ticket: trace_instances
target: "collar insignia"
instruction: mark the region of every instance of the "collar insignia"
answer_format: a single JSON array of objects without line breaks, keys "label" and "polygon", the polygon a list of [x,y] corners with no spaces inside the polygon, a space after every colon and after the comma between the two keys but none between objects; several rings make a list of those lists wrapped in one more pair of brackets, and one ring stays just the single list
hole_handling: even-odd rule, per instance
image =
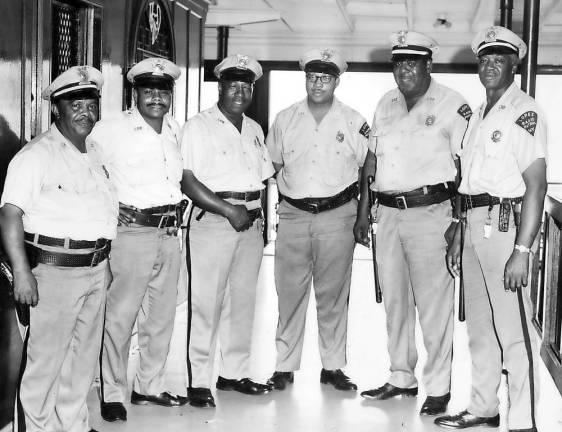
[{"label": "collar insignia", "polygon": [[502,132],[498,130],[493,131],[493,132],[491,136],[492,141],[496,143],[500,141],[502,136]]},{"label": "collar insignia", "polygon": [[430,115],[426,118],[425,123],[426,126],[430,126],[434,124],[435,122],[435,115]]},{"label": "collar insignia", "polygon": [[340,129],[337,133],[336,138],[336,140],[340,143],[342,143],[344,140],[344,134]]}]

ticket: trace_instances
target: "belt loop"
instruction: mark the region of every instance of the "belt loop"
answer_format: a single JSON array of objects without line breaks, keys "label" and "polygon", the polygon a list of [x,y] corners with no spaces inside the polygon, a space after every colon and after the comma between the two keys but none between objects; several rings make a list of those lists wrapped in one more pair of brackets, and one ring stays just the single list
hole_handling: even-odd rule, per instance
[{"label": "belt loop", "polygon": [[422,188],[424,196],[425,195],[429,194],[428,193],[428,188],[427,186],[423,186]]},{"label": "belt loop", "polygon": [[64,249],[69,249],[70,245],[70,239],[69,237],[65,237],[64,239],[64,243],[63,245]]},{"label": "belt loop", "polygon": [[39,234],[38,233],[34,233],[33,240],[33,244],[36,245],[38,244],[39,236]]}]

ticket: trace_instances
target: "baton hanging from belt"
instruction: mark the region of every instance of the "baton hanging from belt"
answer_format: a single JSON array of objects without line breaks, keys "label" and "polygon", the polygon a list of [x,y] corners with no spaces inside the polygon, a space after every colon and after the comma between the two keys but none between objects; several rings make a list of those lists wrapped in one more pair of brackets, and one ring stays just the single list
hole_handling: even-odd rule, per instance
[{"label": "baton hanging from belt", "polygon": [[372,256],[374,276],[376,303],[382,303],[382,293],[379,280],[378,273],[378,267],[376,259],[376,238],[375,225],[376,223],[372,214],[371,208],[375,203],[375,193],[370,187],[374,179],[373,176],[368,176],[367,180],[368,184],[369,202],[369,218],[370,226],[371,242]]},{"label": "baton hanging from belt", "polygon": [[464,234],[465,229],[461,220],[460,225],[461,232],[460,253],[460,274],[458,278],[455,278],[455,285],[458,279],[459,295],[458,314],[458,318],[460,322],[465,322],[465,309],[464,286],[463,269],[462,258],[464,246],[464,238],[465,232]]}]

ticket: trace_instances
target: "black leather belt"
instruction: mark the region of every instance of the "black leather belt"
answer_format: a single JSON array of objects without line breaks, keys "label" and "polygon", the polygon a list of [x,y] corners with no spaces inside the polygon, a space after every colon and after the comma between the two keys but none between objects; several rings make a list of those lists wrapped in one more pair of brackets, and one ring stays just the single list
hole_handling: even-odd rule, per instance
[{"label": "black leather belt", "polygon": [[176,226],[177,219],[176,214],[158,215],[154,215],[146,214],[137,211],[133,211],[132,214],[134,218],[134,223],[141,225],[150,227],[165,228],[172,227]]},{"label": "black leather belt", "polygon": [[215,192],[215,195],[222,199],[232,198],[230,199],[242,200],[246,202],[257,200],[261,197],[261,191],[257,190],[259,191],[239,192],[225,191],[219,192]]},{"label": "black leather belt", "polygon": [[181,202],[177,204],[169,204],[147,208],[141,209],[133,209],[136,211],[145,214],[149,215],[166,213],[174,211],[182,204]]},{"label": "black leather belt", "polygon": [[109,257],[111,248],[111,244],[109,241],[104,247],[87,254],[72,254],[49,251],[27,244],[26,247],[31,266],[34,267],[36,264],[41,263],[54,266],[69,267],[95,267]]},{"label": "black leather belt", "polygon": [[455,193],[454,183],[450,182],[433,185],[430,185],[410,191],[396,194],[388,194],[377,192],[377,197],[379,204],[388,207],[397,208],[403,210],[408,208],[421,207],[441,203],[453,197]]},{"label": "black leather belt", "polygon": [[100,238],[94,241],[80,240],[75,240],[67,238],[56,238],[32,233],[24,232],[24,240],[33,244],[37,244],[41,245],[63,247],[66,249],[100,249],[110,242],[110,240],[104,238]]},{"label": "black leather belt", "polygon": [[295,199],[279,194],[281,200],[284,200],[295,207],[301,210],[316,214],[329,210],[337,208],[357,197],[359,191],[358,188],[358,184],[355,182],[339,193],[331,197]]},{"label": "black leather belt", "polygon": [[523,201],[523,197],[507,198],[501,198],[487,194],[486,192],[482,194],[474,195],[462,195],[462,202],[461,202],[463,210],[487,206],[488,207],[492,207],[499,204],[504,201],[509,201],[512,205],[520,203]]}]

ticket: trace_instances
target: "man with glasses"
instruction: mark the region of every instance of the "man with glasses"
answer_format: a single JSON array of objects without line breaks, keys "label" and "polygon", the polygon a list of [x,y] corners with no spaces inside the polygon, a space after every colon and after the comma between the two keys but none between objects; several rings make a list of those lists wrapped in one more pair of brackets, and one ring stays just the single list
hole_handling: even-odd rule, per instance
[{"label": "man with glasses", "polygon": [[137,320],[139,355],[139,364],[134,378],[131,404],[143,405],[150,404],[172,407],[182,405],[186,401],[164,391],[165,366],[174,322],[180,261],[180,249],[177,234],[182,196],[180,185],[182,172],[178,138],[179,126],[168,113],[171,106],[174,82],[180,76],[180,69],[170,61],[160,58],[146,58],[131,68],[126,77],[133,86],[134,109],[121,113],[117,118],[100,121],[88,138],[88,145],[96,149],[119,197],[119,222],[117,237],[113,244],[111,269],[114,278],[108,293],[101,367],[101,415],[106,421],[127,420],[127,412],[123,404],[127,391],[127,370],[131,337],[134,325]]},{"label": "man with glasses", "polygon": [[250,357],[257,282],[263,254],[263,235],[262,192],[265,187],[264,181],[273,175],[273,167],[265,145],[262,129],[256,122],[244,115],[252,101],[254,82],[262,76],[262,68],[254,58],[237,53],[226,58],[213,70],[218,80],[218,103],[190,119],[183,128],[181,136],[181,149],[183,157],[183,172],[182,189],[193,202],[188,224],[188,269],[189,273],[188,312],[188,360],[189,402],[194,407],[216,407],[210,388],[213,375],[216,346],[219,341],[221,362],[216,388],[223,391],[234,391],[251,395],[262,395],[269,392],[269,386],[255,382],[249,376]]},{"label": "man with glasses", "polygon": [[[508,405],[506,419],[510,432],[537,432],[535,410],[538,391],[538,365],[540,361],[533,324],[533,307],[530,295],[530,262],[537,247],[536,236],[540,227],[547,184],[546,165],[547,126],[545,117],[534,99],[519,89],[514,81],[519,61],[526,56],[527,47],[523,40],[510,30],[498,25],[481,30],[473,39],[471,47],[477,57],[479,78],[486,92],[486,99],[472,119],[465,137],[461,159],[463,167],[462,181],[459,188],[466,213],[462,224],[457,227],[453,242],[447,254],[447,264],[452,273],[459,275],[461,253],[465,286],[467,330],[472,361],[472,387],[469,407],[458,414],[436,418],[435,423],[440,426],[459,429],[482,426],[498,427],[500,422],[498,392],[503,368],[507,370]],[[461,238],[465,238],[462,251]]]},{"label": "man with glasses", "polygon": [[335,98],[334,92],[340,81],[339,77],[347,68],[347,64],[339,53],[330,49],[313,49],[303,55],[300,64],[305,73],[307,97],[279,113],[268,134],[267,143],[276,171],[280,197],[278,234],[275,249],[275,280],[278,297],[279,317],[276,338],[277,355],[276,370],[268,382],[273,388],[281,390],[294,381],[294,371],[299,370],[303,344],[306,314],[312,281],[314,285],[317,309],[320,354],[323,367],[320,374],[320,381],[345,391],[353,391],[358,388],[341,370],[346,364],[347,315],[354,245],[353,226],[356,217],[358,172],[365,158],[370,129],[364,118],[358,113]]},{"label": "man with glasses", "polygon": [[[451,216],[451,200],[455,194],[455,180],[458,173],[456,158],[471,111],[464,98],[454,91],[437,83],[431,77],[432,57],[439,47],[434,40],[420,33],[409,31],[401,31],[391,35],[393,72],[397,87],[384,95],[378,104],[374,118],[369,150],[362,173],[361,198],[354,232],[357,242],[367,246],[369,242],[369,211],[373,211],[378,246],[376,253],[381,287],[386,311],[388,339],[387,343],[390,359],[390,377],[382,387],[360,393],[367,399],[383,400],[398,396],[416,396],[418,392],[417,380],[414,373],[418,357],[415,339],[416,315],[417,308],[427,354],[423,377],[427,397],[420,411],[421,415],[436,415],[446,410],[450,397],[454,296],[453,281],[445,265],[446,242],[444,236],[450,227],[459,221]],[[367,177],[374,174],[373,188],[377,194],[377,204],[369,209]]]}]

